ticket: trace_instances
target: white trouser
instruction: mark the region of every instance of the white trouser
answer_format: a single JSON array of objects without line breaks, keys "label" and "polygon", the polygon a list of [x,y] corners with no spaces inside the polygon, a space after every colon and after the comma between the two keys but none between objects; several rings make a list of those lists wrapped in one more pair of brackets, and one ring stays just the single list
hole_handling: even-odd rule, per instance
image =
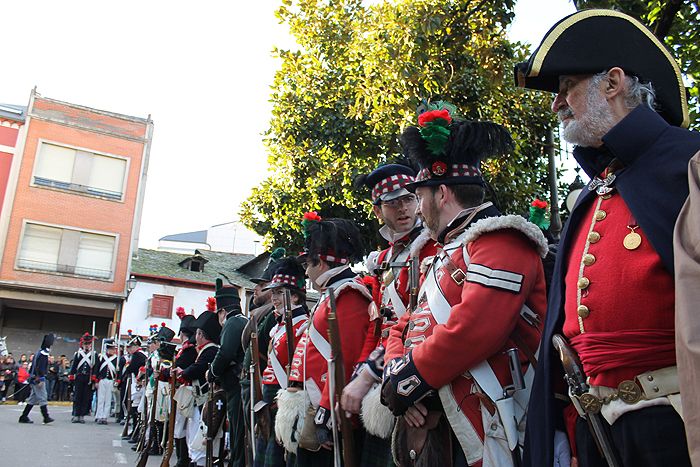
[{"label": "white trouser", "polygon": [[187,420],[186,437],[191,462],[197,463],[199,465],[204,465],[206,456],[206,446],[201,444],[201,437],[197,436],[199,431],[199,426],[201,419],[201,412],[200,407],[195,406],[193,412],[193,417]]},{"label": "white trouser", "polygon": [[176,410],[174,429],[174,438],[178,439],[187,437],[186,436],[189,419],[182,415],[182,413],[178,410]]},{"label": "white trouser", "polygon": [[97,389],[97,401],[95,415],[95,419],[106,419],[109,417],[112,398],[113,380],[103,379],[99,381]]}]

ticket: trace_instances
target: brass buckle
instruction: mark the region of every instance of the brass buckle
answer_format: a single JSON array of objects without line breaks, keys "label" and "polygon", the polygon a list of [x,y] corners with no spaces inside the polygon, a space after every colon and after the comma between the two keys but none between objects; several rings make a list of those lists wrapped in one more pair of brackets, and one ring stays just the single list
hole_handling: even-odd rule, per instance
[{"label": "brass buckle", "polygon": [[454,271],[451,274],[452,279],[456,282],[457,285],[462,285],[466,278],[466,276],[465,272],[458,268]]}]

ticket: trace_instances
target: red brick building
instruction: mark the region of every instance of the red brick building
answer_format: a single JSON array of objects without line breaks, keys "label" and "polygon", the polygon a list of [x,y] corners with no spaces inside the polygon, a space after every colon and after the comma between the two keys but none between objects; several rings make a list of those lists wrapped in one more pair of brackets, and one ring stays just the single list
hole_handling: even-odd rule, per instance
[{"label": "red brick building", "polygon": [[97,335],[102,338],[112,333],[120,318],[132,252],[136,252],[153,124],[150,118],[132,117],[46,98],[32,91],[15,148],[6,182],[0,220],[0,335],[8,335],[8,348],[16,350],[34,350],[40,341],[40,335],[50,331],[58,333],[57,352],[75,348],[75,340],[95,322]]}]

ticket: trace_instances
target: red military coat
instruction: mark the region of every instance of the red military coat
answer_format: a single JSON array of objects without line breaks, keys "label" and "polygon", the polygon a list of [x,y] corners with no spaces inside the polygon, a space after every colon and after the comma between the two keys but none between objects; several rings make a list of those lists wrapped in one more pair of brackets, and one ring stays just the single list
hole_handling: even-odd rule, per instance
[{"label": "red military coat", "polygon": [[[297,344],[290,374],[290,381],[303,383],[309,399],[314,407],[330,408],[328,381],[328,359],[330,355],[330,346],[328,342],[328,317],[330,310],[328,289],[321,296],[317,305],[311,313],[310,324]],[[344,368],[347,382],[349,381],[355,365],[360,362],[361,353],[370,322],[370,314],[375,310],[370,293],[359,277],[355,276],[329,284],[335,289],[338,326],[340,331]]]},{"label": "red military coat", "polygon": [[[289,360],[288,353],[286,326],[284,321],[281,317],[279,322],[270,330],[270,343],[268,353],[268,364],[262,375],[262,383],[268,385],[279,385],[282,389],[286,389],[288,385],[286,369]],[[305,308],[299,305],[292,312],[292,329],[294,334],[293,347],[295,349],[301,333],[300,329],[306,324],[309,319]]]},{"label": "red military coat", "polygon": [[[399,345],[403,345],[408,359],[391,368],[391,372],[401,378],[396,392],[415,401],[425,397],[428,389],[438,389],[442,406],[470,465],[482,466],[485,437],[505,438],[502,425],[492,412],[493,406],[485,414],[482,390],[469,372],[484,362],[488,363],[501,387],[513,384],[506,351],[511,348],[518,348],[523,373],[527,372],[529,364],[528,355],[535,352],[539,344],[541,328],[546,309],[546,286],[541,258],[547,254],[547,243],[539,229],[519,216],[500,216],[483,219],[468,226],[461,225],[448,234],[448,240],[427,271],[419,296],[419,303],[415,312],[401,320],[391,331],[388,358],[394,356]],[[445,260],[448,254],[453,267]],[[406,340],[400,340],[406,330]]]}]

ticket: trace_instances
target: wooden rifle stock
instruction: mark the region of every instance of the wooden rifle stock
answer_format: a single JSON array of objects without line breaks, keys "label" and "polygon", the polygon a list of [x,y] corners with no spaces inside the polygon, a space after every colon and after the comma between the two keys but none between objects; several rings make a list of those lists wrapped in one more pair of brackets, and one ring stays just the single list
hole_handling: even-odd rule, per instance
[{"label": "wooden rifle stock", "polygon": [[168,419],[167,444],[161,463],[161,467],[169,467],[173,451],[174,441],[174,429],[177,404],[174,398],[175,392],[175,381],[174,362],[170,370],[170,411]]},{"label": "wooden rifle stock", "polygon": [[[146,427],[144,423],[142,437],[144,441],[137,462],[136,467],[145,467],[147,463],[149,455],[149,451],[155,441],[157,443],[156,434],[157,436],[157,431],[155,419],[156,411],[156,403],[158,387],[158,381],[156,378],[155,383],[155,387],[153,392],[150,410],[150,420],[148,420],[149,430],[149,434],[147,442],[145,437]],[[145,396],[145,388],[144,390],[144,398]],[[144,414],[146,411],[144,408]]]},{"label": "wooden rifle stock", "polygon": [[131,416],[131,386],[130,375],[126,383],[127,388],[126,395],[126,399],[123,403],[125,420],[124,428],[121,434],[122,438],[127,436],[129,431],[129,427]]},{"label": "wooden rifle stock", "polygon": [[250,404],[250,409],[252,412],[252,419],[255,420],[258,427],[258,432],[265,440],[269,439],[271,424],[269,417],[269,411],[267,407],[261,408],[258,416],[255,416],[256,411],[255,406],[263,401],[262,387],[262,383],[260,367],[260,356],[257,326],[256,321],[252,330],[250,339],[251,345],[251,366],[252,370],[250,376],[252,388],[252,394],[254,397]]},{"label": "wooden rifle stock", "polygon": [[[333,368],[334,374],[328,376],[334,378],[334,399],[339,404],[346,382],[343,356],[336,308],[335,293],[333,289],[330,289],[329,299],[330,301],[330,310],[328,318],[328,326],[329,342],[331,349],[331,359],[334,363]],[[358,465],[355,458],[354,442],[352,428],[351,419],[340,416],[343,419],[339,422],[342,440],[342,454],[344,467],[354,467]],[[331,411],[335,413],[335,407],[331,407]],[[334,449],[340,449],[340,446],[334,446]],[[339,412],[343,413],[342,408]]]},{"label": "wooden rifle stock", "polygon": [[409,305],[408,309],[410,313],[416,308],[417,304],[419,288],[420,264],[420,259],[418,255],[411,257],[409,267]]}]

